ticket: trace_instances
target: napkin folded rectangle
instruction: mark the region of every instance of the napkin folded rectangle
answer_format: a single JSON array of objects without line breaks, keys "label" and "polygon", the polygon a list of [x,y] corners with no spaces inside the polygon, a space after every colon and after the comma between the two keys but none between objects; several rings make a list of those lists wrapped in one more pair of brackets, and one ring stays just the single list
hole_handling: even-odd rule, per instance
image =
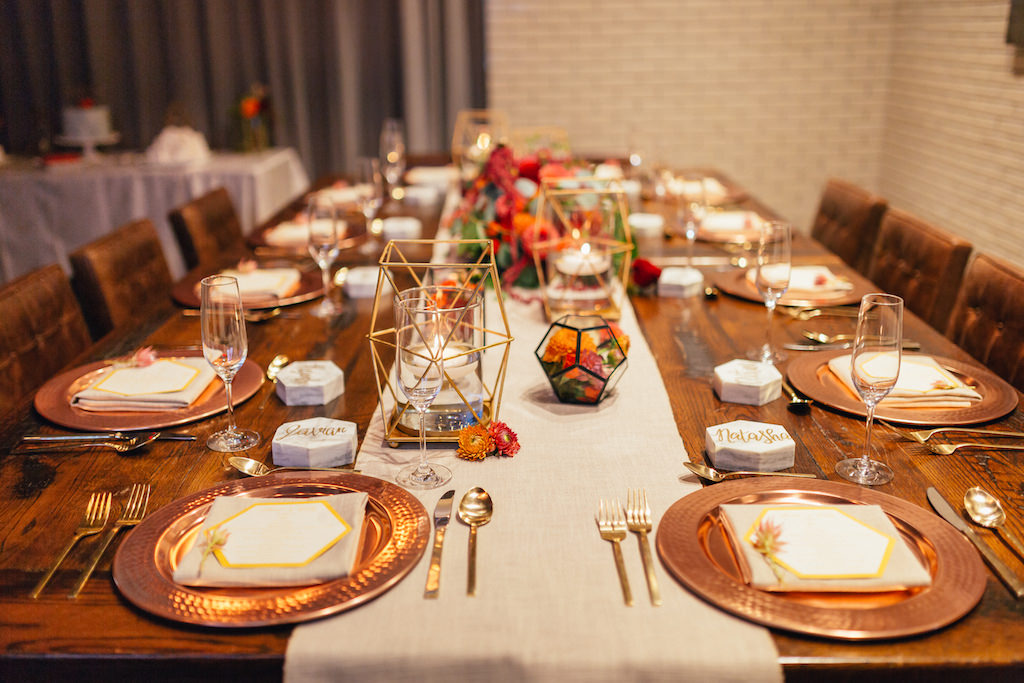
[{"label": "napkin folded rectangle", "polygon": [[[849,281],[836,275],[827,266],[791,266],[789,284],[785,297],[797,298],[804,296],[819,296],[839,292],[846,292],[852,290],[853,286]],[[750,268],[746,274],[747,279],[756,289],[756,268]],[[787,267],[782,263],[764,266],[769,269],[783,269]]]},{"label": "napkin folded rectangle", "polygon": [[351,572],[358,557],[363,523],[368,495],[363,491],[308,498],[257,498],[230,496],[215,498],[194,540],[173,572],[173,580],[183,585],[233,587],[266,587],[312,585],[346,576]]},{"label": "napkin folded rectangle", "polygon": [[185,408],[194,402],[217,376],[204,357],[192,357],[162,358],[145,367],[110,367],[86,388],[79,391],[72,396],[72,405],[87,411],[127,411],[148,412],[165,411]]},{"label": "napkin folded rectangle", "polygon": [[[878,405],[895,408],[956,408],[969,407],[983,398],[975,389],[965,383],[931,357],[926,355],[913,355],[903,354],[897,383],[890,393]],[[855,396],[859,396],[852,379],[851,368],[851,353],[832,358],[828,364],[830,370]],[[875,364],[890,364],[895,361],[891,355],[880,353],[863,361],[869,370]]]},{"label": "napkin folded rectangle", "polygon": [[[746,581],[753,587],[769,591],[868,592],[899,590],[930,585],[932,577],[907,545],[881,507],[873,505],[842,504],[834,505],[736,504],[720,506],[723,524],[740,560],[740,567]],[[775,536],[770,563],[757,548],[766,532]]]},{"label": "napkin folded rectangle", "polygon": [[[264,234],[264,239],[269,245],[279,247],[294,247],[303,248],[307,246],[310,240],[310,233],[308,223],[303,220],[285,221],[270,229]],[[337,228],[339,240],[347,234],[347,222],[343,220],[338,222]],[[329,232],[330,219],[314,219],[318,221],[322,221],[325,225],[322,232]]]},{"label": "napkin folded rectangle", "polygon": [[222,275],[234,277],[238,280],[239,292],[244,304],[253,304],[287,297],[298,289],[302,275],[296,268],[261,268],[244,271],[233,269],[222,271]]},{"label": "napkin folded rectangle", "polygon": [[735,211],[713,211],[708,213],[701,222],[701,229],[712,232],[737,232],[757,230],[761,223],[761,219],[757,212],[737,210]]}]

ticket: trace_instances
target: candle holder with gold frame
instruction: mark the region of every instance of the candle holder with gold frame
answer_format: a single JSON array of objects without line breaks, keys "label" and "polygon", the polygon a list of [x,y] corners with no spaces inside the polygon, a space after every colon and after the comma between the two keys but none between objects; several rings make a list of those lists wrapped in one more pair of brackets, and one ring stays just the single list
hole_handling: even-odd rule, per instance
[{"label": "candle holder with gold frame", "polygon": [[[487,425],[498,417],[512,339],[502,297],[492,242],[488,240],[425,240],[393,240],[386,245],[379,260],[378,282],[371,315],[371,328],[368,337],[385,431],[385,439],[392,448],[404,443],[418,443],[418,416],[399,388],[393,373],[397,338],[393,317],[394,299],[405,292],[433,298],[452,323],[445,331],[440,354],[443,359],[444,383],[438,396],[426,411],[426,440],[435,443],[457,443],[459,429],[474,424]],[[467,252],[480,253],[477,258],[468,262],[458,261],[453,255]]]}]

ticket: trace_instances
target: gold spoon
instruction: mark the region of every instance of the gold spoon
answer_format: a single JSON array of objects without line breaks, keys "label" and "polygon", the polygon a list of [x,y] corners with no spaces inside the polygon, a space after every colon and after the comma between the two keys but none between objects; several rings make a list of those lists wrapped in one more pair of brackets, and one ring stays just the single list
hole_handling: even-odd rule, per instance
[{"label": "gold spoon", "polygon": [[229,464],[240,472],[249,476],[261,476],[275,472],[282,471],[326,471],[352,473],[360,473],[360,470],[337,468],[322,468],[291,466],[271,468],[264,463],[254,459],[243,456],[232,456],[228,458]]},{"label": "gold spoon", "polygon": [[266,373],[267,378],[272,384],[272,389],[264,397],[263,401],[260,403],[259,408],[261,410],[265,407],[270,397],[275,391],[278,375],[282,368],[287,365],[290,361],[289,357],[284,354],[277,354],[271,361],[268,366]]},{"label": "gold spoon", "polygon": [[476,535],[477,527],[489,523],[493,513],[493,503],[491,498],[485,490],[479,487],[475,487],[466,492],[459,504],[458,513],[459,519],[470,527],[468,555],[467,595],[476,596]]},{"label": "gold spoon", "polygon": [[973,521],[982,526],[996,529],[1004,535],[1011,543],[1018,554],[1024,558],[1024,547],[1016,536],[1006,530],[1005,525],[1006,516],[999,499],[979,487],[972,487],[964,494],[964,504],[967,511]]},{"label": "gold spoon", "polygon": [[803,478],[817,478],[817,475],[805,473],[772,472],[758,471],[741,471],[721,472],[713,468],[703,464],[688,462],[683,463],[690,471],[702,478],[715,483],[721,482],[728,478],[750,475],[773,476],[783,476]]},{"label": "gold spoon", "polygon": [[795,414],[805,415],[809,413],[813,404],[813,400],[801,397],[794,390],[787,380],[782,378],[782,386],[785,391],[790,397],[790,399],[787,407],[789,411]]}]

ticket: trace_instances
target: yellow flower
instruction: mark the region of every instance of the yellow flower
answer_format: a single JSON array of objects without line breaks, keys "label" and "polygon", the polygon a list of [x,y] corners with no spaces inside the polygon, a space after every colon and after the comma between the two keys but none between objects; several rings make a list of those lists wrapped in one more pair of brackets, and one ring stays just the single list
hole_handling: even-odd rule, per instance
[{"label": "yellow flower", "polygon": [[575,359],[577,335],[581,337],[580,346],[581,351],[591,350],[596,351],[595,341],[588,335],[579,335],[577,331],[567,328],[560,328],[549,340],[542,359],[545,362],[561,362],[566,355],[570,355]]},{"label": "yellow flower", "polygon": [[481,425],[473,425],[462,429],[459,433],[457,456],[468,460],[483,460],[495,447],[495,443],[487,428]]}]

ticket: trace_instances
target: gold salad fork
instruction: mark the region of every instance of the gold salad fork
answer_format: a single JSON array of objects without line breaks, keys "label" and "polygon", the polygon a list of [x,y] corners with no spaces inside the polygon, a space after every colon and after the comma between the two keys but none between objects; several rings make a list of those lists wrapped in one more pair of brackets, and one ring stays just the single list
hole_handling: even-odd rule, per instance
[{"label": "gold salad fork", "polygon": [[637,534],[641,557],[646,576],[650,599],[653,605],[657,606],[662,604],[659,588],[655,574],[647,532],[652,531],[652,524],[651,511],[647,499],[646,489],[637,490],[629,489],[627,495],[626,517],[628,530]]},{"label": "gold salad fork", "polygon": [[959,449],[964,448],[975,448],[1005,450],[1024,450],[1024,445],[1002,445],[998,444],[969,442],[970,443],[942,444],[925,444],[931,452],[941,455],[950,455]]},{"label": "gold salad fork", "polygon": [[111,492],[101,493],[96,492],[91,495],[81,522],[68,543],[45,574],[40,580],[30,594],[30,598],[37,599],[60,565],[78,541],[83,537],[99,533],[105,525],[108,519],[111,506],[112,496]]},{"label": "gold salad fork", "polygon": [[134,484],[130,492],[129,497],[120,516],[102,538],[98,546],[91,557],[87,566],[80,575],[75,585],[69,594],[68,598],[76,598],[88,580],[110,543],[122,527],[137,525],[141,522],[146,512],[151,489],[150,485]]},{"label": "gold salad fork", "polygon": [[621,503],[617,500],[607,503],[603,500],[600,501],[598,513],[596,519],[601,538],[612,543],[615,560],[625,603],[628,607],[633,605],[633,600],[624,564],[620,543],[627,536],[627,525],[624,512]]},{"label": "gold salad fork", "polygon": [[942,427],[926,430],[905,430],[898,428],[891,424],[881,420],[877,420],[892,431],[905,438],[916,441],[923,444],[934,435],[938,433],[953,431],[1002,437],[1007,437],[1024,438],[1024,432],[1005,431],[952,426],[948,427]]}]

